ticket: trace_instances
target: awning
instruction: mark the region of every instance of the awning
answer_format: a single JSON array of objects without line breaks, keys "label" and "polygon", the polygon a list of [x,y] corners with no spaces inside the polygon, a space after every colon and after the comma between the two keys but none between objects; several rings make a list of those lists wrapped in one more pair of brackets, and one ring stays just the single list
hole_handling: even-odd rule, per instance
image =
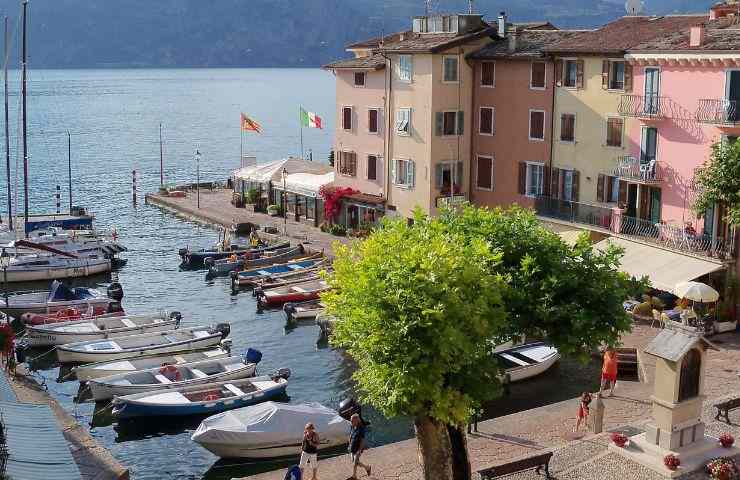
[{"label": "awning", "polygon": [[710,260],[706,260],[637,242],[615,237],[611,237],[595,244],[594,247],[600,250],[605,249],[610,244],[615,245],[624,249],[624,254],[621,260],[621,270],[630,275],[639,278],[646,276],[650,279],[653,288],[671,292],[677,283],[693,280],[706,274],[723,269],[724,265]]},{"label": "awning", "polygon": [[318,197],[320,188],[324,185],[332,184],[334,180],[334,172],[330,172],[322,175],[318,175],[309,173],[296,173],[287,175],[284,183],[274,183],[272,187],[276,190],[284,190],[290,193],[294,193],[308,197],[314,198]]}]

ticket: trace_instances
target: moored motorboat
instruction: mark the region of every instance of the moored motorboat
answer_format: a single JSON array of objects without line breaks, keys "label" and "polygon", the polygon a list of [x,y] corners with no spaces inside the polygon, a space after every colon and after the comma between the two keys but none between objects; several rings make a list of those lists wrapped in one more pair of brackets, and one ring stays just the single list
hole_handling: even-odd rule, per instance
[{"label": "moored motorboat", "polygon": [[232,283],[234,287],[247,287],[256,288],[261,286],[285,284],[302,278],[307,280],[316,277],[323,270],[330,268],[330,263],[326,258],[307,267],[295,269],[289,269],[286,271],[273,273],[262,270],[252,275],[238,276],[236,272],[232,272]]},{"label": "moored motorboat", "polygon": [[289,302],[283,305],[283,311],[285,312],[288,322],[293,322],[301,320],[314,320],[319,314],[323,312],[325,307],[320,299],[315,299],[304,302],[292,303],[294,302]]},{"label": "moored motorboat", "polygon": [[27,326],[25,339],[29,346],[35,347],[59,345],[92,340],[122,337],[150,332],[159,332],[178,328],[182,317],[179,312],[164,312],[155,317],[151,315],[102,317],[86,320],[81,320],[38,326]]},{"label": "moored motorboat", "polygon": [[255,280],[276,274],[291,273],[310,269],[316,266],[320,263],[324,263],[323,259],[312,259],[293,262],[285,264],[274,265],[262,267],[256,267],[252,269],[244,270],[237,272],[231,272],[232,284],[234,287],[247,283],[247,280]]},{"label": "moored motorboat", "polygon": [[210,359],[229,357],[228,340],[222,340],[222,346],[213,349],[167,354],[149,355],[133,358],[98,362],[80,365],[72,368],[76,378],[81,382],[85,382],[99,378],[158,367],[164,364],[182,364]]},{"label": "moored motorboat", "polygon": [[320,438],[319,451],[330,449],[347,444],[351,427],[350,422],[336,411],[318,403],[296,404],[288,404],[269,401],[256,405],[229,411],[205,418],[190,438],[215,455],[222,458],[250,458],[255,459],[276,458],[294,455],[301,449],[304,428],[307,423],[313,423]]},{"label": "moored motorboat", "polygon": [[24,325],[46,325],[81,320],[91,320],[101,318],[107,318],[126,315],[122,309],[119,311],[97,315],[94,314],[94,309],[90,308],[83,310],[76,308],[70,307],[63,310],[60,310],[54,313],[27,313],[21,316],[21,320]]},{"label": "moored motorboat", "polygon": [[[86,254],[79,252],[67,252],[39,245],[31,247],[32,242],[25,242],[22,246],[36,249],[34,251],[15,248],[9,258],[8,266],[0,270],[0,280],[4,283],[11,283],[56,280],[84,277],[109,272],[112,267],[112,261],[103,254],[98,248]],[[25,241],[16,241],[17,246]]]},{"label": "moored motorboat", "polygon": [[89,363],[110,360],[129,358],[154,354],[180,352],[206,348],[218,345],[222,339],[227,337],[230,331],[229,324],[223,323],[213,326],[203,326],[123,337],[111,339],[74,343],[63,345],[57,347],[57,355],[60,362],[65,363]]},{"label": "moored motorboat", "polygon": [[248,245],[229,245],[228,248],[214,249],[204,249],[196,251],[190,251],[187,247],[179,251],[182,261],[181,266],[188,268],[200,268],[204,266],[205,259],[210,258],[215,260],[220,259],[227,258],[233,254],[245,254],[273,250],[283,248],[290,246],[290,241],[283,241],[270,244],[264,244],[258,247],[252,247]]},{"label": "moored motorboat", "polygon": [[261,353],[251,349],[242,357],[230,357],[204,360],[181,364],[163,364],[157,367],[100,378],[92,380],[88,383],[94,400],[99,401],[107,400],[117,396],[123,396],[138,393],[170,390],[197,385],[228,381],[252,377],[255,373],[257,365],[261,359]]},{"label": "moored motorboat", "polygon": [[151,392],[115,397],[113,401],[113,414],[119,418],[133,418],[137,417],[203,415],[212,414],[256,404],[276,398],[285,394],[288,383],[287,379],[290,375],[290,370],[282,369],[273,375],[180,388],[163,392]]},{"label": "moored motorboat", "polygon": [[533,342],[506,349],[495,351],[493,355],[498,360],[499,364],[504,370],[505,374],[510,382],[516,382],[534,377],[543,373],[553,366],[560,358],[560,354],[556,348],[543,342]]},{"label": "moored motorboat", "polygon": [[258,309],[282,306],[285,302],[299,302],[311,300],[319,298],[321,292],[328,290],[329,286],[327,282],[323,280],[313,280],[305,282],[267,290],[258,293],[257,298]]},{"label": "moored motorboat", "polygon": [[12,294],[0,299],[0,310],[13,317],[19,318],[26,313],[53,313],[70,308],[74,308],[82,310],[92,310],[94,314],[111,313],[120,310],[119,295],[112,293],[114,285],[122,298],[122,291],[119,284],[111,284],[108,291],[108,296],[96,290],[82,287],[70,288],[60,282],[55,280],[48,291],[24,292]]},{"label": "moored motorboat", "polygon": [[226,275],[230,272],[242,269],[250,269],[259,266],[285,263],[300,258],[313,258],[318,255],[313,255],[307,256],[303,244],[297,246],[278,249],[270,251],[264,251],[259,254],[252,254],[240,255],[234,254],[224,259],[215,260],[207,263],[211,263],[207,275],[210,278],[222,275]]},{"label": "moored motorboat", "polygon": [[254,297],[258,297],[266,291],[288,286],[295,285],[312,281],[317,281],[321,280],[321,271],[312,271],[312,272],[299,276],[280,280],[273,282],[267,282],[261,283],[253,289],[252,294]]}]

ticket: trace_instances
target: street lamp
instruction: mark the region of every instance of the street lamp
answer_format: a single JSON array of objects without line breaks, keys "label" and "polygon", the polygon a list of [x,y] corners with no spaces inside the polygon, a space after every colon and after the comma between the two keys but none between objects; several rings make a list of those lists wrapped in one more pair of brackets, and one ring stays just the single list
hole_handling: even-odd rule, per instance
[{"label": "street lamp", "polygon": [[287,182],[288,172],[285,166],[282,171],[283,189],[283,203],[284,225],[284,230],[286,236],[287,234]]},{"label": "street lamp", "polygon": [[197,208],[200,209],[200,186],[199,165],[201,157],[201,154],[197,148],[196,150],[195,157],[196,161],[197,179],[196,187],[197,189]]}]

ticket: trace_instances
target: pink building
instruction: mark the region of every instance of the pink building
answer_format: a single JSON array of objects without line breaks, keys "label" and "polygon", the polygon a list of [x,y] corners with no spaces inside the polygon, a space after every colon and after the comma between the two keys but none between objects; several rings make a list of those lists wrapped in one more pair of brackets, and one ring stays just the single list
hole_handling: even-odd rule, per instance
[{"label": "pink building", "polygon": [[734,16],[724,17],[721,9],[712,13],[715,18],[671,35],[643,43],[630,50],[625,58],[633,65],[634,90],[632,95],[623,95],[619,106],[620,114],[636,118],[628,132],[628,156],[622,165],[616,167],[639,172],[640,181],[629,184],[626,192],[619,192],[625,200],[627,216],[691,233],[686,238],[694,239],[698,249],[719,256],[726,256],[732,247],[732,229],[725,223],[723,209],[720,205],[698,217],[691,208],[695,197],[694,172],[709,158],[712,144],[724,140],[735,140],[740,134],[740,117],[736,108],[740,99],[740,29]]}]

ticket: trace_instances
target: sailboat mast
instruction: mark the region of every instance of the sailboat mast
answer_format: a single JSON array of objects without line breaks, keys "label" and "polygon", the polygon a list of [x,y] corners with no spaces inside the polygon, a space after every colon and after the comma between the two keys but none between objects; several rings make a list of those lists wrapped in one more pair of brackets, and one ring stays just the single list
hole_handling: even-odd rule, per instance
[{"label": "sailboat mast", "polygon": [[68,142],[68,176],[69,186],[68,184],[69,192],[69,210],[70,216],[72,213],[72,180],[71,157],[71,135],[69,130],[67,130]]},{"label": "sailboat mast", "polygon": [[160,123],[159,126],[159,136],[160,158],[160,187],[164,187],[163,163],[163,154],[162,131],[162,123]]},{"label": "sailboat mast", "polygon": [[24,195],[24,229],[25,235],[27,238],[27,227],[29,219],[28,171],[28,156],[27,133],[27,24],[27,8],[28,0],[23,0],[22,19],[22,78],[22,137],[23,159]]},{"label": "sailboat mast", "polygon": [[10,160],[9,125],[9,101],[8,78],[9,48],[10,41],[9,37],[8,16],[4,16],[4,95],[5,135],[7,192],[8,219],[9,229],[13,231],[13,217],[12,202],[11,183]]}]

